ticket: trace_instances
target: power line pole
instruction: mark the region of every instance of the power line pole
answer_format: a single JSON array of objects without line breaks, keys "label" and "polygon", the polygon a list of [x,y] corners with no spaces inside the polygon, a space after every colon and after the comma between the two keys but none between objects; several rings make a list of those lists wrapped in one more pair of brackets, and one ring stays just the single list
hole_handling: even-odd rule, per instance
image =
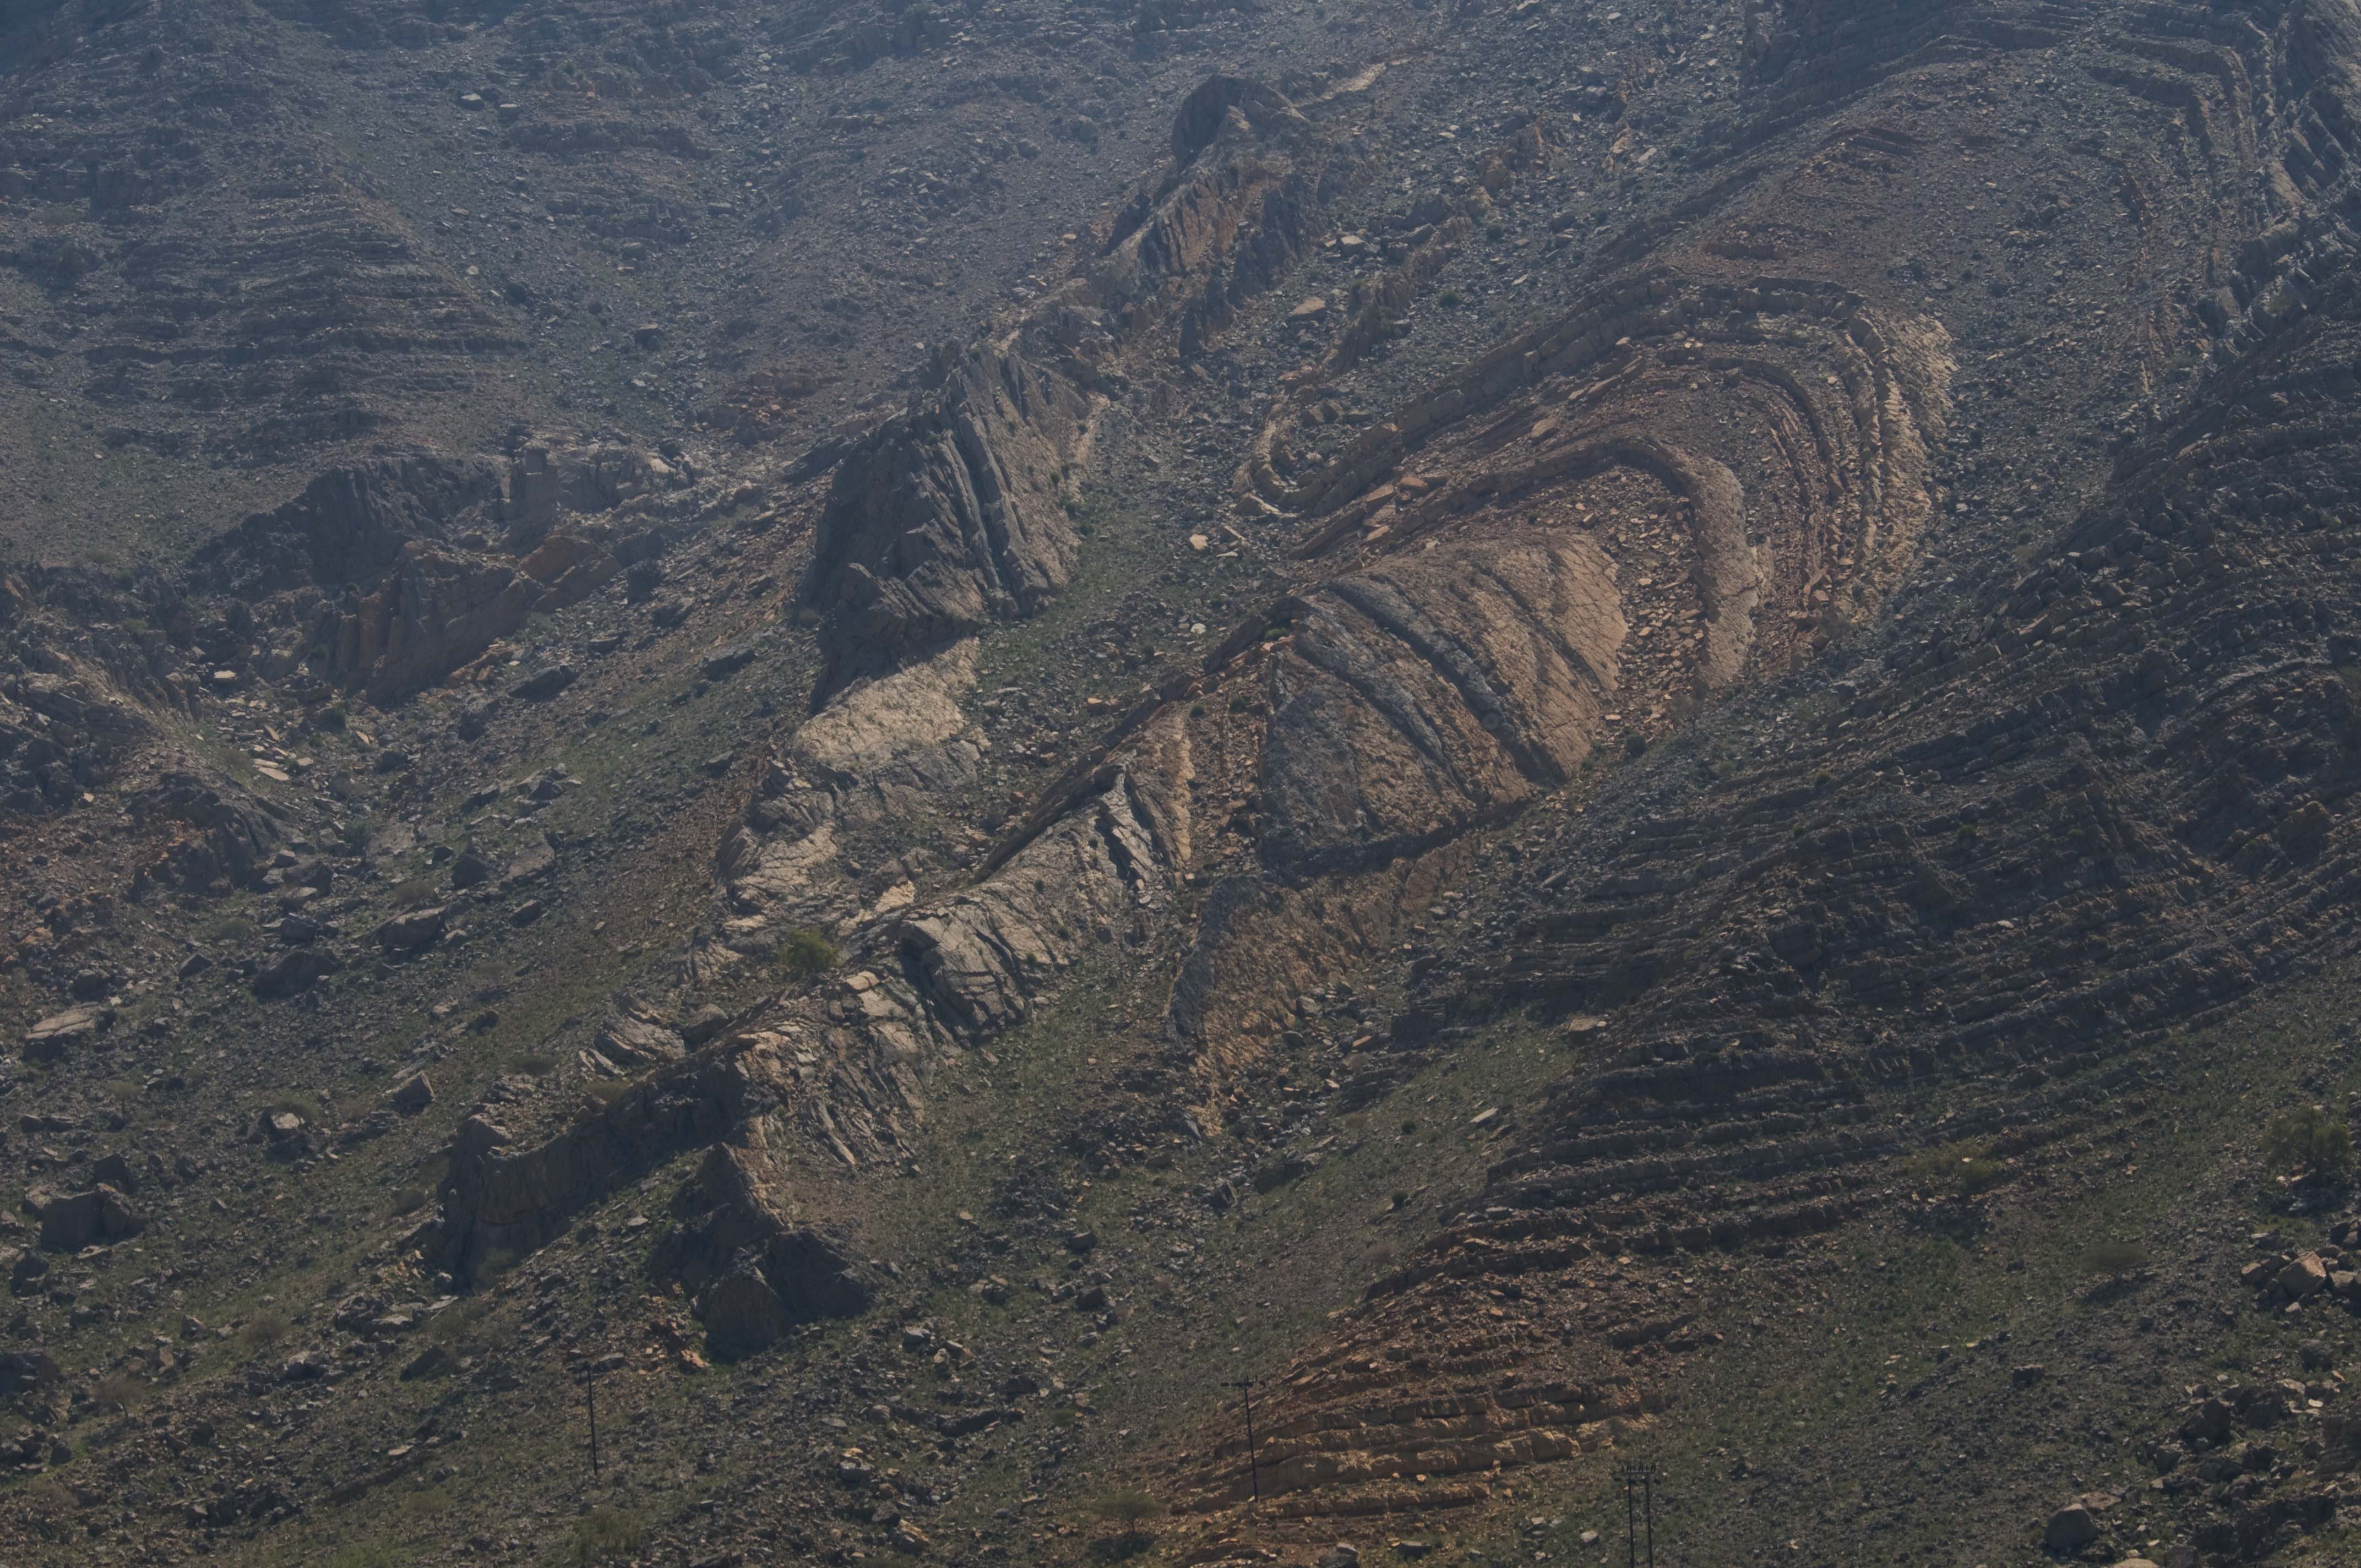
[{"label": "power line pole", "polygon": [[1251,1494],[1250,1512],[1259,1512],[1258,1461],[1252,1421],[1251,1391],[1257,1381],[1248,1376],[1224,1385],[1241,1390],[1244,1407],[1247,1455],[1249,1462]]},{"label": "power line pole", "polygon": [[588,1453],[594,1486],[599,1481],[600,1464],[595,1400],[595,1376],[586,1369],[581,1377],[585,1388],[588,1431]]},{"label": "power line pole", "polygon": [[1627,1508],[1627,1560],[1631,1568],[1637,1568],[1642,1560],[1642,1520],[1644,1516],[1646,1563],[1649,1568],[1655,1568],[1653,1538],[1653,1486],[1660,1473],[1651,1462],[1627,1462],[1619,1467],[1618,1476],[1624,1486]]}]

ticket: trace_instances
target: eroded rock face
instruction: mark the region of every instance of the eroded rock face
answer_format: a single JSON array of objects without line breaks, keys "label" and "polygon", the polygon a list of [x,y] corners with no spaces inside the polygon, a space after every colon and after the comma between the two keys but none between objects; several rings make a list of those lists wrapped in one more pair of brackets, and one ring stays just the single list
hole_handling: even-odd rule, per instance
[{"label": "eroded rock face", "polygon": [[496,523],[501,506],[501,474],[490,460],[456,460],[418,454],[322,473],[296,498],[267,513],[258,513],[198,553],[191,565],[199,584],[248,599],[306,585],[335,593],[348,584],[375,582],[395,569],[413,542],[446,543],[469,527]]},{"label": "eroded rock face", "polygon": [[515,567],[446,552],[415,541],[404,546],[400,564],[378,588],[366,594],[350,593],[323,616],[313,644],[326,651],[328,671],[338,682],[359,688],[374,702],[389,703],[432,685],[520,628],[543,596],[540,586]]},{"label": "eroded rock face", "polygon": [[655,1265],[660,1274],[679,1280],[692,1295],[715,1352],[727,1359],[760,1351],[798,1323],[857,1314],[869,1307],[874,1292],[865,1268],[851,1256],[846,1239],[824,1227],[796,1222],[785,1200],[790,1189],[765,1152],[719,1146],[708,1152],[697,1179],[700,1223],[671,1234]]},{"label": "eroded rock face", "polygon": [[[1106,252],[1066,305],[1099,319],[1115,340],[1138,339],[1156,327],[1170,325],[1184,357],[1211,345],[1242,306],[1266,291],[1329,232],[1324,206],[1352,183],[1356,168],[1286,96],[1265,83],[1215,74],[1183,101],[1171,131],[1172,164],[1143,182],[1116,221]],[[1076,340],[1078,323],[1049,312],[1036,330]],[[1090,358],[1092,345],[1085,337],[1077,344]]]},{"label": "eroded rock face", "polygon": [[1371,862],[1433,843],[1566,780],[1587,755],[1613,697],[1624,627],[1610,562],[1589,538],[1576,535],[1555,540],[1477,542],[1388,561],[1306,594],[1289,624],[1293,634],[1267,675],[1273,713],[1263,756],[1260,814],[1263,854],[1271,864],[1295,873]]},{"label": "eroded rock face", "polygon": [[126,1193],[103,1183],[88,1190],[63,1194],[48,1188],[36,1188],[26,1193],[25,1205],[38,1223],[41,1246],[53,1251],[72,1251],[99,1240],[115,1240],[136,1234],[144,1228],[145,1217]]},{"label": "eroded rock face", "polygon": [[132,796],[133,817],[144,822],[171,821],[183,825],[146,871],[150,879],[192,892],[218,883],[238,886],[258,885],[266,865],[282,837],[279,823],[266,804],[227,784],[217,786],[192,773],[168,773],[154,785]]},{"label": "eroded rock face", "polygon": [[787,928],[820,925],[843,931],[862,922],[866,910],[858,886],[839,859],[839,833],[884,820],[921,799],[956,789],[974,776],[984,741],[959,704],[974,681],[976,645],[967,639],[928,658],[884,674],[853,682],[798,728],[777,762],[764,771],[739,824],[725,840],[718,861],[728,913],[719,934],[728,949],[742,957],[767,956]]},{"label": "eroded rock face", "polygon": [[1118,774],[1094,798],[1028,844],[986,881],[932,910],[915,914],[902,925],[899,948],[906,969],[939,1016],[968,1038],[987,1038],[1016,1025],[1089,946],[1118,940],[1139,915],[1161,909],[1169,892],[1167,848],[1159,843],[1129,776]]},{"label": "eroded rock face", "polygon": [[999,620],[1035,612],[1069,582],[1079,543],[1064,510],[1064,467],[1082,440],[1088,403],[1066,379],[1009,351],[980,345],[943,367],[937,389],[866,437],[838,466],[802,591],[805,604],[829,613],[830,666],[823,692],[936,650]]}]

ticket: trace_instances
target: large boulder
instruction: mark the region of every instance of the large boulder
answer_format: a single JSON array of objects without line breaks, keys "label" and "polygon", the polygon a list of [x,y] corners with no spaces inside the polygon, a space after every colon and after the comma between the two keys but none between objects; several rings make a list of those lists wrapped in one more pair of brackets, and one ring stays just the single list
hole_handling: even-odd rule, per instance
[{"label": "large boulder", "polygon": [[42,1062],[58,1060],[74,1047],[90,1043],[113,1025],[116,1016],[113,1009],[101,1005],[83,1005],[45,1018],[36,1023],[27,1036],[21,1053],[26,1060]]},{"label": "large boulder", "polygon": [[697,1302],[706,1325],[708,1345],[719,1357],[731,1359],[759,1352],[777,1341],[791,1324],[782,1300],[763,1275],[760,1256],[750,1252],[708,1287]]},{"label": "large boulder", "polygon": [[2078,1552],[2099,1538],[2100,1527],[2091,1509],[2080,1502],[2058,1509],[2049,1519],[2044,1530],[2043,1546],[2046,1551],[2057,1553],[2070,1553]]},{"label": "large boulder", "polygon": [[60,1369],[50,1355],[37,1350],[21,1350],[0,1354],[0,1398],[10,1398],[23,1392],[35,1392],[54,1385],[60,1377]]},{"label": "large boulder", "polygon": [[114,1240],[136,1234],[144,1228],[144,1217],[125,1192],[103,1183],[88,1190],[68,1194],[39,1186],[27,1192],[24,1204],[39,1223],[41,1245],[51,1250],[72,1251],[100,1240]]},{"label": "large boulder", "polygon": [[407,912],[385,921],[373,932],[373,938],[379,947],[390,952],[410,952],[429,945],[442,936],[446,921],[446,911],[441,905]]},{"label": "large boulder", "polygon": [[594,1039],[594,1047],[610,1061],[628,1066],[641,1066],[677,1060],[686,1053],[682,1035],[634,1009],[614,1014],[603,1022]]},{"label": "large boulder", "polygon": [[578,671],[571,663],[560,663],[549,666],[526,677],[511,689],[511,695],[526,701],[540,702],[553,698],[569,687],[577,677]]},{"label": "large boulder", "polygon": [[294,948],[257,973],[251,984],[257,997],[269,999],[291,996],[309,989],[319,979],[341,967],[341,961],[332,953],[319,947]]}]

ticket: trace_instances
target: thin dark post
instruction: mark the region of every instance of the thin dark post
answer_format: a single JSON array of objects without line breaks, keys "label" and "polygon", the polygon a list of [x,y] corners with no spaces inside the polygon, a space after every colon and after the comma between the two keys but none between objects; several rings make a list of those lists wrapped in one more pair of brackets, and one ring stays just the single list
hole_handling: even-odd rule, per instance
[{"label": "thin dark post", "polygon": [[1250,1377],[1243,1377],[1226,1386],[1241,1388],[1243,1398],[1251,1492],[1250,1512],[1259,1512],[1258,1460],[1252,1424],[1251,1390],[1256,1381]]},{"label": "thin dark post", "polygon": [[1637,1536],[1636,1500],[1631,1476],[1627,1472],[1623,1477],[1627,1506],[1627,1538],[1628,1562],[1631,1568],[1637,1568],[1638,1557]]},{"label": "thin dark post", "polygon": [[1643,1513],[1646,1530],[1646,1554],[1648,1568],[1655,1568],[1653,1541],[1653,1486],[1654,1473],[1652,1465],[1642,1476],[1643,1502]]},{"label": "thin dark post", "polygon": [[599,1461],[595,1399],[595,1380],[586,1377],[585,1384],[588,1422],[589,1454],[594,1484],[599,1479]]}]

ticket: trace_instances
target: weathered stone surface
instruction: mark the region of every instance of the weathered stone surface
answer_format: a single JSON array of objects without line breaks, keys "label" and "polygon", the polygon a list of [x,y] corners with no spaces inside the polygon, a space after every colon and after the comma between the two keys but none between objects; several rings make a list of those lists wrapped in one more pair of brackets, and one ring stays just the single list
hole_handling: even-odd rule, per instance
[{"label": "weathered stone surface", "polygon": [[2290,1299],[2302,1300],[2328,1284],[2328,1272],[2317,1253],[2307,1252],[2296,1257],[2282,1267],[2276,1277],[2276,1283]]},{"label": "weathered stone surface", "polygon": [[79,1006],[42,1019],[28,1031],[21,1052],[27,1061],[55,1061],[76,1047],[88,1045],[113,1025],[116,1015],[112,1008],[102,1005]]},{"label": "weathered stone surface", "polygon": [[982,346],[939,367],[939,384],[910,410],[873,432],[838,466],[802,590],[804,603],[828,613],[829,691],[968,636],[996,620],[1036,612],[1070,580],[1079,543],[1062,507],[1062,468],[1082,437],[1086,401],[1065,379],[1011,352]]},{"label": "weathered stone surface", "polygon": [[613,1061],[628,1065],[651,1065],[678,1060],[686,1054],[686,1045],[680,1033],[634,1010],[614,1013],[602,1023],[594,1039],[594,1047]]},{"label": "weathered stone surface", "polygon": [[68,1194],[38,1186],[27,1192],[24,1203],[38,1223],[41,1245],[51,1250],[71,1251],[99,1240],[115,1240],[136,1234],[145,1226],[145,1217],[126,1195],[116,1189],[102,1184],[87,1190]]},{"label": "weathered stone surface", "polygon": [[1090,945],[1115,939],[1137,914],[1162,908],[1170,895],[1166,858],[1128,777],[1118,773],[1103,790],[1024,847],[984,883],[904,922],[901,942],[906,970],[917,977],[931,1007],[955,1029],[979,1036],[999,1033],[1029,1015],[1034,999],[1049,988]]},{"label": "weathered stone surface", "polygon": [[578,676],[578,670],[569,663],[559,662],[525,677],[511,688],[511,695],[523,701],[539,702],[550,700],[568,688]]},{"label": "weathered stone surface", "polygon": [[2089,1508],[2078,1503],[2059,1509],[2051,1515],[2044,1528],[2042,1544],[2045,1551],[2067,1554],[2075,1552],[2099,1539],[2100,1526]]},{"label": "weathered stone surface", "polygon": [[402,913],[380,924],[372,934],[372,940],[387,951],[408,952],[427,946],[440,938],[446,927],[447,914],[444,907],[435,906]]},{"label": "weathered stone surface", "polygon": [[257,972],[251,983],[256,996],[267,999],[279,999],[297,994],[342,967],[340,959],[323,947],[307,947],[292,948]]},{"label": "weathered stone surface", "polygon": [[1616,687],[1618,655],[1626,632],[1609,561],[1591,541],[1573,539],[1452,546],[1389,562],[1304,596],[1290,624],[1294,634],[1268,674],[1272,719],[1264,751],[1259,834],[1265,860],[1293,873],[1370,862],[1434,841],[1564,782],[1588,754]]},{"label": "weathered stone surface", "polygon": [[435,1099],[434,1091],[431,1081],[423,1072],[412,1074],[392,1091],[388,1099],[397,1112],[405,1116],[416,1115],[430,1106]]},{"label": "weathered stone surface", "polygon": [[790,744],[796,762],[827,779],[847,782],[891,778],[899,771],[917,769],[917,782],[929,782],[939,772],[929,764],[926,754],[970,736],[964,764],[973,766],[972,728],[958,699],[974,685],[977,645],[968,639],[937,655],[850,686],[798,728]]}]

